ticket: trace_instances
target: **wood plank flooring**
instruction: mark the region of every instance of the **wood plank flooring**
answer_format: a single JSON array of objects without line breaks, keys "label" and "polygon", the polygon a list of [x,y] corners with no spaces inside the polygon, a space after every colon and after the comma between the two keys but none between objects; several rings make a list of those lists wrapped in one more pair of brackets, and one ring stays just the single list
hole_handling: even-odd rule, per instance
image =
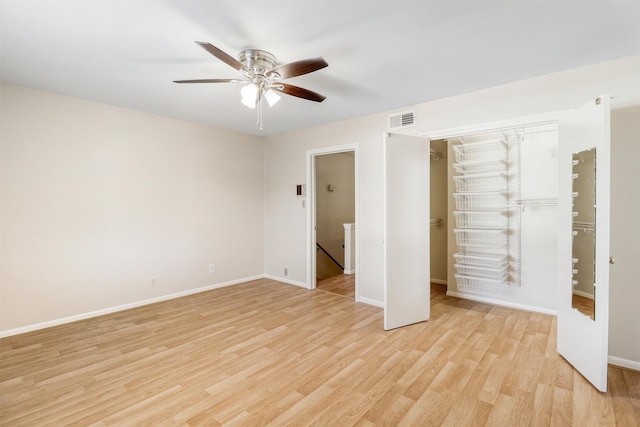
[{"label": "wood plank flooring", "polygon": [[353,301],[355,298],[355,275],[340,274],[329,278],[321,280],[316,283],[316,288],[320,290],[333,293],[351,298]]},{"label": "wood plank flooring", "polygon": [[386,426],[458,426],[477,425],[500,426],[540,425],[561,426],[636,426],[640,417],[640,373],[609,367],[609,392],[600,394],[556,354],[555,317],[501,308],[445,296],[440,286],[432,286],[432,317],[430,321],[387,332],[382,330],[383,310],[327,292],[308,290],[263,279],[0,340],[0,424],[4,426],[165,425],[193,426],[197,425]]}]

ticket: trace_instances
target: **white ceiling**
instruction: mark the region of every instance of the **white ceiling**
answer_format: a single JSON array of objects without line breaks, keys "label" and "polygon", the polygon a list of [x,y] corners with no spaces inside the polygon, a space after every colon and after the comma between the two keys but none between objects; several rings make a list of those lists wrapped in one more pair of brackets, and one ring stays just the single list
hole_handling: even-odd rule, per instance
[{"label": "white ceiling", "polygon": [[[640,1],[415,1],[313,0],[309,1],[195,0],[0,0],[1,78],[6,82],[257,135],[268,135],[397,108],[594,63],[640,54]],[[171,80],[201,78],[237,78],[240,74],[196,45],[194,40],[207,41],[235,57],[244,48],[259,48],[275,54],[280,64],[322,55],[330,67],[286,81],[328,96],[322,104],[285,96],[274,108],[264,110],[264,130],[257,130],[254,110],[245,109],[240,102],[240,84],[177,85]]]}]

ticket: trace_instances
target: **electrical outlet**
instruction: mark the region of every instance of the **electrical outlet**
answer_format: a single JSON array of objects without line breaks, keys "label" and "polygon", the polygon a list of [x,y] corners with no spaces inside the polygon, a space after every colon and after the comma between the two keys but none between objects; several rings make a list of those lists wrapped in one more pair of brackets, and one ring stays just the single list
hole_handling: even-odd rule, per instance
[{"label": "electrical outlet", "polygon": [[209,264],[209,273],[214,273],[215,271],[215,264]]},{"label": "electrical outlet", "polygon": [[157,278],[153,277],[151,279],[151,287],[155,287],[156,285],[156,279]]},{"label": "electrical outlet", "polygon": [[288,276],[288,268],[285,267],[284,270],[284,275],[287,276]]}]

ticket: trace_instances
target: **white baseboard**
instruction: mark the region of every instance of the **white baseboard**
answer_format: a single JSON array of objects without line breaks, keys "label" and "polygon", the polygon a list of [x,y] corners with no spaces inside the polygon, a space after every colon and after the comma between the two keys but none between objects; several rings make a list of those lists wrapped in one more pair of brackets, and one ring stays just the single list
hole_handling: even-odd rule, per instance
[{"label": "white baseboard", "polygon": [[268,274],[266,274],[262,276],[262,277],[273,280],[300,287],[307,289],[308,289],[308,287],[306,283],[284,278],[281,277]]},{"label": "white baseboard", "polygon": [[357,301],[358,302],[382,308],[384,308],[384,302],[364,297],[359,297]]},{"label": "white baseboard", "polygon": [[437,279],[431,278],[430,281],[432,283],[444,285],[446,285],[448,284],[447,280]]},{"label": "white baseboard", "polygon": [[348,270],[343,270],[343,274],[350,275],[355,274],[355,269],[352,269]]},{"label": "white baseboard", "polygon": [[635,361],[621,358],[609,355],[608,358],[608,362],[609,364],[628,369],[638,371],[640,372],[640,361]]},{"label": "white baseboard", "polygon": [[595,295],[584,292],[576,290],[574,290],[571,292],[575,295],[576,295],[589,299],[593,300]]},{"label": "white baseboard", "polygon": [[447,291],[446,295],[490,304],[498,306],[539,313],[551,315],[557,315],[557,310],[548,309],[540,307],[522,304],[507,302],[501,300],[497,300],[480,296],[474,294],[463,292],[459,292]]},{"label": "white baseboard", "polygon": [[121,311],[142,306],[195,294],[215,289],[247,282],[266,277],[263,274],[244,278],[215,284],[180,292],[125,304],[94,311],[71,316],[35,324],[8,330],[0,331],[0,338],[16,335],[55,326],[96,317]]}]

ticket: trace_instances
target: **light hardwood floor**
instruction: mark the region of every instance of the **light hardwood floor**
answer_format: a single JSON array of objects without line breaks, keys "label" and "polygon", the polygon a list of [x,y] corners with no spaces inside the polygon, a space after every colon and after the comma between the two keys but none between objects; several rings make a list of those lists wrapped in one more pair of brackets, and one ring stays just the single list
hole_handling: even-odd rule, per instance
[{"label": "light hardwood floor", "polygon": [[636,425],[640,416],[640,373],[609,367],[609,392],[600,394],[556,354],[555,317],[507,309],[445,296],[439,285],[432,288],[432,318],[427,322],[385,332],[382,327],[383,310],[327,292],[307,290],[264,279],[0,340],[1,423],[6,426],[81,425],[312,425],[495,426],[548,425],[557,426]]},{"label": "light hardwood floor", "polygon": [[316,288],[320,290],[333,293],[347,297],[353,300],[355,299],[355,275],[341,274],[316,282]]}]

